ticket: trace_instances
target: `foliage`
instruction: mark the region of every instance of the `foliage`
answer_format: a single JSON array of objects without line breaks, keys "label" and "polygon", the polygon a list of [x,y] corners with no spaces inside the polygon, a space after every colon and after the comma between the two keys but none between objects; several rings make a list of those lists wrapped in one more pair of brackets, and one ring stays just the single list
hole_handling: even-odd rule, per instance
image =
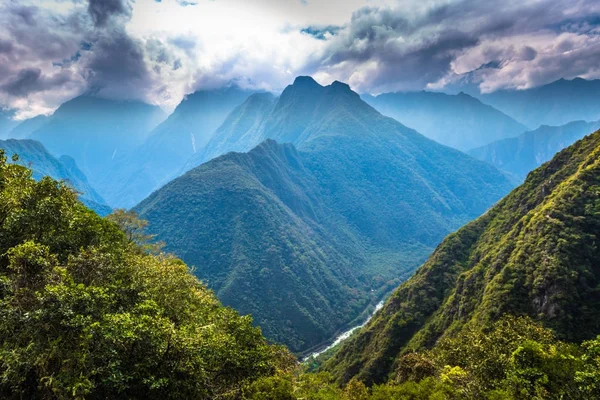
[{"label": "foliage", "polygon": [[309,77],[301,77],[284,91],[275,104],[270,96],[252,96],[230,116],[208,143],[212,156],[228,153],[206,162],[159,189],[133,209],[149,222],[148,230],[166,243],[165,248],[196,268],[195,273],[213,289],[221,300],[244,314],[252,314],[268,338],[287,345],[296,353],[303,354],[318,347],[357,320],[372,301],[380,298],[413,272],[445,235],[482,213],[512,187],[508,179],[493,167],[438,144],[374,110],[346,85],[338,82],[324,88]]},{"label": "foliage", "polygon": [[190,274],[186,265],[178,259],[164,255],[149,255],[136,246],[114,222],[101,218],[78,202],[76,194],[64,184],[45,177],[36,183],[27,167],[7,164],[6,157],[0,155],[0,397],[9,399],[108,398],[239,398],[243,389],[258,378],[286,370],[293,361],[284,349],[269,345],[249,317],[241,317],[231,309],[221,306],[215,296]]},{"label": "foliage", "polygon": [[353,399],[370,400],[443,399],[488,400],[571,399],[596,398],[600,380],[598,373],[598,339],[586,342],[580,346],[559,341],[553,332],[528,318],[507,315],[487,329],[467,328],[452,338],[445,338],[430,351],[419,353],[409,353],[399,360],[396,377],[384,384],[367,387],[354,377],[346,386],[338,387],[331,374],[324,372],[316,373],[289,373],[258,381],[251,388],[260,388],[262,396],[247,397],[251,399],[331,399],[342,400]]},{"label": "foliage", "polygon": [[[347,342],[324,366],[341,384],[355,377],[369,385],[387,381],[405,354],[433,347],[440,339],[453,337],[462,331],[483,327],[488,328],[504,314],[526,315],[554,330],[559,339],[577,343],[595,337],[600,330],[600,251],[597,242],[600,230],[600,132],[596,132],[561,152],[551,161],[531,173],[523,185],[516,189],[480,218],[447,237],[430,258],[411,279],[400,286],[377,315],[356,335]],[[559,357],[562,349],[541,348],[536,354],[543,358]]]}]

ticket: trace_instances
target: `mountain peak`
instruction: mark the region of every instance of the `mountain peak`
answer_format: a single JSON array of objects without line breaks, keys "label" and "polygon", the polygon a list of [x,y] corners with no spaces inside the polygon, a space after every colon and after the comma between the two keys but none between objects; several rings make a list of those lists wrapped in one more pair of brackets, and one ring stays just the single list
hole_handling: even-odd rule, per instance
[{"label": "mountain peak", "polygon": [[293,86],[302,86],[313,87],[320,86],[312,77],[308,76],[298,76],[294,81]]},{"label": "mountain peak", "polygon": [[346,91],[350,92],[352,91],[349,85],[347,84],[336,80],[329,86],[333,89],[340,91]]}]

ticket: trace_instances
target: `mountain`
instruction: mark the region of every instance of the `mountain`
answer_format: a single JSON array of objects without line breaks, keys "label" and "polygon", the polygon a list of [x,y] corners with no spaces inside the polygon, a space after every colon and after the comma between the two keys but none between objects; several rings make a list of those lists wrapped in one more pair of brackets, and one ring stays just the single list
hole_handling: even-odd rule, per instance
[{"label": "mountain", "polygon": [[110,169],[116,157],[127,152],[144,141],[151,130],[165,118],[165,114],[160,108],[137,101],[118,101],[89,96],[79,96],[61,105],[45,124],[31,134],[30,138],[40,141],[51,153],[57,155],[66,154],[72,156],[91,182],[104,197],[104,193],[107,188],[104,178]]},{"label": "mountain", "polygon": [[213,133],[223,122],[231,111],[243,102],[252,92],[241,89],[235,85],[224,89],[198,91],[187,96],[167,119],[153,130],[143,143],[116,161],[102,182],[102,187],[106,187],[105,195],[109,203],[119,207],[128,208],[136,204],[153,191],[178,175],[185,162],[195,153],[203,148]]},{"label": "mountain", "polygon": [[39,129],[49,120],[48,116],[41,115],[25,120],[21,122],[13,128],[10,131],[7,135],[8,138],[17,139],[25,139],[29,137],[33,132]]},{"label": "mountain", "polygon": [[12,129],[20,123],[14,119],[14,113],[12,110],[8,110],[0,108],[0,138],[6,138]]},{"label": "mountain", "polygon": [[500,111],[462,92],[456,95],[451,95],[440,93],[421,91],[422,92],[387,93],[376,96],[362,96],[365,101],[383,114],[393,118],[438,142],[464,151],[490,143],[497,140],[515,136],[527,130],[526,127]]},{"label": "mountain", "polygon": [[[260,141],[258,146],[247,154],[229,153],[207,162],[162,187],[134,208],[149,224],[149,230],[167,244],[166,248],[196,268],[195,273],[215,290],[221,300],[244,313],[250,312],[269,338],[288,344],[293,351],[301,353],[321,344],[358,317],[368,304],[376,301],[404,275],[421,263],[445,235],[482,213],[512,187],[507,177],[491,166],[433,141],[381,114],[365,103],[347,85],[337,82],[324,88],[309,77],[300,77],[285,90],[272,108],[259,124],[240,122],[232,125],[250,127],[247,146],[253,141]],[[254,113],[241,113],[239,107],[233,115],[249,115],[254,122]],[[231,130],[223,129],[216,132],[230,138]],[[268,100],[261,103],[267,111],[271,107]]]},{"label": "mountain", "polygon": [[498,109],[532,129],[544,125],[557,126],[580,120],[591,121],[600,120],[600,100],[597,95],[600,91],[600,80],[587,80],[580,78],[570,80],[561,79],[547,85],[525,90],[503,90],[479,96],[481,101]]},{"label": "mountain", "polygon": [[396,290],[381,310],[360,332],[346,343],[326,365],[326,369],[333,371],[339,381],[347,381],[354,376],[366,382],[383,382],[395,370],[399,356],[418,350],[432,347],[442,338],[452,337],[470,328],[485,328],[505,314],[528,316],[552,329],[560,339],[575,342],[595,337],[600,331],[600,253],[597,243],[600,232],[600,130],[562,151],[550,161],[528,175],[526,181],[481,217],[447,237],[415,275]]},{"label": "mountain", "polygon": [[533,131],[526,132],[515,138],[504,139],[467,152],[474,157],[487,162],[515,176],[518,180],[523,181],[528,173],[550,159],[558,152],[591,132],[600,129],[600,121],[593,122],[576,121],[560,126],[550,126],[544,125]]},{"label": "mountain", "polygon": [[205,146],[188,160],[184,166],[182,172],[185,172],[204,162],[231,151],[244,152],[249,151],[259,143],[262,137],[260,131],[263,122],[269,114],[273,111],[277,98],[269,93],[257,93],[250,96],[230,113]]},{"label": "mountain", "polygon": [[77,166],[74,160],[68,156],[61,156],[58,160],[48,152],[41,143],[31,140],[24,140],[9,139],[4,141],[0,141],[0,148],[4,150],[9,162],[13,154],[17,154],[19,157],[18,163],[26,166],[32,169],[34,179],[39,180],[45,176],[49,176],[57,180],[63,180],[69,184],[80,193],[80,199],[85,204],[101,215],[105,215],[111,212],[111,208],[107,206],[104,200],[93,188],[89,183],[85,175]]},{"label": "mountain", "polygon": [[270,345],[257,328],[252,326],[252,319],[222,305],[211,291],[191,275],[187,266],[173,256],[147,254],[140,221],[128,213],[118,213],[103,219],[82,205],[68,188],[51,179],[32,180],[30,171],[21,165],[7,164],[3,158],[0,163],[0,281],[3,285],[0,294],[0,358],[1,362],[0,399],[104,398],[114,399],[249,399],[244,394],[252,383],[295,367],[295,361],[283,347]]}]

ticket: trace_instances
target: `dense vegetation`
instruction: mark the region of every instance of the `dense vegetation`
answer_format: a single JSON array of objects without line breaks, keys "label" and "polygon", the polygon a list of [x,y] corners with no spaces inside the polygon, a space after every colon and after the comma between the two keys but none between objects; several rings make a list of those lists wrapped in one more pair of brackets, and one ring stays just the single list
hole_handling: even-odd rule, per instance
[{"label": "dense vegetation", "polygon": [[[259,140],[272,137],[279,142],[294,142],[297,147],[268,139],[247,154],[230,153],[201,165],[155,192],[134,209],[149,222],[149,230],[166,243],[166,248],[196,268],[195,273],[213,289],[222,301],[243,313],[251,313],[268,338],[287,344],[294,352],[304,352],[328,339],[360,315],[366,307],[395,286],[423,261],[445,235],[482,213],[511,188],[509,180],[493,167],[438,144],[380,114],[361,100],[348,86],[337,82],[325,88],[309,78],[300,78],[286,89],[274,106],[269,96],[253,96],[228,119],[229,129],[218,129],[211,143],[223,135],[221,144],[242,143],[229,137]],[[259,125],[255,119],[265,111],[269,113]],[[243,127],[258,130],[239,136]]]},{"label": "dense vegetation", "polygon": [[[89,183],[86,176],[78,167],[73,159],[68,156],[62,156],[57,159],[47,151],[41,143],[33,140],[21,140],[9,139],[5,141],[0,141],[0,148],[4,150],[8,160],[18,163],[32,169],[34,179],[39,180],[46,176],[67,182],[72,188],[79,192],[81,201],[87,206],[101,215],[106,215],[112,210],[106,205],[104,200],[94,189]],[[11,159],[15,155],[17,156],[14,161]]]},{"label": "dense vegetation", "polygon": [[542,126],[535,130],[523,133],[517,137],[497,141],[467,152],[474,157],[487,162],[503,170],[508,172],[520,182],[524,180],[529,172],[551,159],[556,153],[592,132],[600,128],[600,121],[593,122],[576,121],[560,126]]},{"label": "dense vegetation", "polygon": [[336,384],[331,374],[323,372],[317,374],[295,373],[283,373],[260,379],[245,391],[246,398],[260,400],[394,400],[491,399],[495,400],[592,399],[600,397],[600,337],[585,342],[580,346],[563,342],[557,339],[551,330],[547,329],[527,318],[506,316],[485,329],[466,329],[455,337],[442,340],[433,350],[419,353],[408,353],[401,357],[388,382],[368,387],[355,378],[341,388]]},{"label": "dense vegetation", "polygon": [[365,101],[383,114],[393,118],[438,142],[464,151],[488,144],[494,141],[516,136],[528,129],[526,127],[500,111],[462,92],[457,95],[422,91],[423,92],[385,93],[375,97],[366,95],[362,97]]},{"label": "dense vegetation", "polygon": [[222,306],[211,292],[189,273],[185,263],[168,255],[150,255],[142,225],[128,213],[119,212],[107,219],[102,218],[82,205],[69,187],[48,177],[36,182],[26,167],[7,163],[4,154],[0,154],[0,397],[5,399],[128,398],[186,398],[235,399],[258,378],[271,375],[290,364],[288,353],[283,349],[269,345],[249,317],[241,317],[233,310]]},{"label": "dense vegetation", "polygon": [[551,161],[531,173],[523,184],[480,218],[447,237],[431,257],[410,280],[400,286],[382,309],[360,333],[347,342],[325,366],[339,382],[347,382],[354,377],[368,384],[384,382],[400,367],[404,355],[414,351],[429,348],[440,341],[479,327],[486,327],[504,314],[527,315],[554,331],[558,339],[576,342],[594,338],[600,331],[600,253],[596,242],[600,232],[600,132],[596,132],[561,152]]}]

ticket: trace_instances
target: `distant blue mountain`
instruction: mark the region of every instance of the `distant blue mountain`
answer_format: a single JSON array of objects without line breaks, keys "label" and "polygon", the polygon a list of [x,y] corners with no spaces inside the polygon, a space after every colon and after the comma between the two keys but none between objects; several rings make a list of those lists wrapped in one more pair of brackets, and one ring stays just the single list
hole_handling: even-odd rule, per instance
[{"label": "distant blue mountain", "polygon": [[561,79],[547,85],[525,90],[503,90],[478,96],[482,101],[502,111],[532,129],[545,125],[557,126],[580,120],[589,121],[600,120],[600,80],[587,80],[580,78],[570,80]]},{"label": "distant blue mountain", "polygon": [[474,157],[487,162],[501,169],[510,173],[519,181],[523,181],[530,172],[552,158],[557,153],[587,135],[600,129],[600,121],[593,122],[576,121],[560,126],[550,126],[544,125],[535,130],[526,132],[515,138],[504,139],[467,152]]},{"label": "distant blue mountain", "polygon": [[116,158],[116,162],[105,172],[100,185],[109,204],[120,207],[131,207],[172,178],[176,177],[187,160],[194,154],[202,150],[214,132],[223,122],[229,113],[253,93],[234,86],[226,88],[198,91],[186,96],[171,115],[151,132],[145,141],[122,156]]},{"label": "distant blue mountain", "polygon": [[91,182],[103,196],[107,186],[103,185],[104,179],[110,170],[111,166],[120,155],[126,153],[143,142],[153,128],[163,121],[166,116],[164,112],[158,107],[136,101],[117,101],[88,96],[79,96],[61,105],[45,123],[31,134],[30,138],[40,141],[54,155],[68,155],[74,158],[78,165],[86,175]]},{"label": "distant blue mountain", "polygon": [[527,130],[526,127],[500,111],[488,105],[482,103],[477,99],[464,93],[453,95],[424,91],[419,92],[387,93],[375,97],[367,95],[361,96],[365,101],[383,114],[393,118],[438,142],[464,151],[490,143],[497,140],[515,136]]},{"label": "distant blue mountain", "polygon": [[[382,115],[366,103],[344,83],[336,82],[324,87],[308,77],[299,77],[277,99],[265,94],[251,96],[231,113],[207,144],[208,154],[197,152],[188,165],[202,164],[155,191],[134,208],[149,224],[149,231],[168,244],[165,249],[176,254],[195,267],[195,273],[213,289],[223,302],[245,314],[250,313],[270,339],[288,344],[293,351],[302,352],[332,336],[336,330],[358,317],[365,307],[419,265],[445,235],[482,213],[513,187],[504,173],[457,150],[441,145],[394,120]],[[231,150],[252,149],[242,154]]]},{"label": "distant blue mountain", "polygon": [[39,129],[45,124],[47,123],[50,118],[48,116],[41,115],[22,121],[17,125],[7,134],[7,138],[18,139],[25,139],[29,137],[32,133]]},{"label": "distant blue mountain", "polygon": [[17,162],[32,169],[34,179],[38,180],[45,176],[49,176],[57,180],[63,180],[69,184],[76,190],[81,193],[80,198],[83,203],[101,215],[105,215],[111,212],[111,208],[107,206],[104,200],[94,189],[89,183],[85,175],[77,166],[75,160],[68,156],[62,156],[58,159],[49,153],[40,142],[32,140],[25,140],[9,139],[4,141],[0,140],[0,149],[4,149],[10,163],[13,154],[17,154],[20,158]]}]

